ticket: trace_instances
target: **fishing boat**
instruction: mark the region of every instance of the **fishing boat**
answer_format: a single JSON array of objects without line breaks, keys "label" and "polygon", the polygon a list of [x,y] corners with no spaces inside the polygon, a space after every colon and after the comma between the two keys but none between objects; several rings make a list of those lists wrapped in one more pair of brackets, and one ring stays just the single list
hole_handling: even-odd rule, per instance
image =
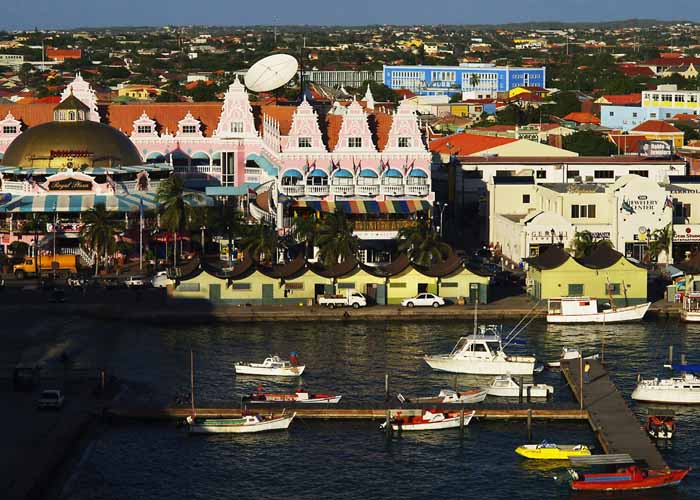
[{"label": "fishing boat", "polygon": [[548,300],[547,323],[615,323],[635,321],[642,319],[650,306],[651,302],[625,307],[616,307],[611,300],[610,307],[599,309],[597,299],[588,297],[563,297]]},{"label": "fishing boat", "polygon": [[672,404],[700,404],[700,378],[691,373],[683,373],[679,376],[665,379],[654,378],[652,379],[640,380],[631,395],[632,399],[639,401]]},{"label": "fishing boat", "polygon": [[[456,428],[460,427],[462,417],[460,412],[446,412],[434,409],[432,410],[425,410],[423,414],[418,416],[403,416],[398,415],[390,421],[393,431],[414,431],[437,430]],[[475,410],[468,414],[464,413],[464,424],[465,428],[469,424],[475,413]],[[387,423],[385,422],[379,426],[381,430],[385,430]]]},{"label": "fishing boat", "polygon": [[506,353],[497,327],[493,325],[480,325],[479,332],[469,336],[461,337],[451,352],[447,354],[425,356],[424,360],[432,369],[447,372],[480,375],[532,375],[536,360],[534,356],[511,356]]},{"label": "fishing boat", "polygon": [[299,363],[296,353],[292,353],[289,360],[283,360],[278,356],[269,356],[261,363],[254,363],[236,362],[234,366],[236,374],[247,375],[280,376],[278,377],[296,377],[301,376],[305,369],[305,365]]},{"label": "fishing boat", "polygon": [[[577,359],[581,357],[580,353],[577,349],[564,347],[561,355],[560,360],[546,363],[548,368],[560,368],[562,359],[563,360]],[[600,355],[596,353],[588,356],[584,356],[584,360],[599,359]]]},{"label": "fishing boat", "polygon": [[522,389],[517,381],[513,379],[510,375],[502,375],[494,378],[491,384],[486,390],[489,396],[506,397],[518,397],[521,395],[526,396],[528,395],[533,398],[546,398],[553,394],[554,390],[553,386],[544,384],[523,383]]},{"label": "fishing boat", "polygon": [[242,398],[249,403],[296,403],[319,404],[337,404],[343,396],[340,395],[313,393],[300,389],[292,393],[266,393],[262,391],[262,387],[258,387],[258,391]]},{"label": "fishing boat", "polygon": [[644,469],[635,463],[627,453],[618,455],[597,455],[586,457],[570,457],[571,462],[574,467],[589,467],[593,465],[599,465],[614,466],[616,470],[612,472],[594,473],[581,473],[573,469],[568,469],[571,480],[571,489],[577,491],[619,491],[651,489],[678,485],[683,480],[691,468],[681,469],[666,469],[662,470]]},{"label": "fishing boat", "polygon": [[258,415],[245,415],[240,418],[227,419],[221,418],[202,418],[191,416],[186,417],[186,422],[190,433],[252,433],[276,430],[286,430],[289,426],[297,413],[292,413],[291,415],[278,417]]},{"label": "fishing boat", "polygon": [[561,445],[545,442],[538,444],[530,444],[522,445],[515,449],[515,453],[529,459],[546,460],[567,460],[574,456],[587,456],[591,455],[589,447],[583,444],[571,445]]},{"label": "fishing boat", "polygon": [[653,411],[650,409],[645,425],[645,429],[650,436],[655,439],[671,439],[676,431],[676,425],[674,419],[674,412],[670,410]]},{"label": "fishing boat", "polygon": [[700,292],[689,292],[684,296],[683,303],[683,307],[681,311],[681,320],[687,322],[700,322]]},{"label": "fishing boat", "polygon": [[487,395],[487,390],[476,388],[463,391],[456,391],[448,389],[442,389],[437,396],[429,397],[406,398],[401,394],[397,394],[397,399],[402,402],[424,404],[447,404],[462,403],[466,404],[473,403],[478,403],[484,401]]}]

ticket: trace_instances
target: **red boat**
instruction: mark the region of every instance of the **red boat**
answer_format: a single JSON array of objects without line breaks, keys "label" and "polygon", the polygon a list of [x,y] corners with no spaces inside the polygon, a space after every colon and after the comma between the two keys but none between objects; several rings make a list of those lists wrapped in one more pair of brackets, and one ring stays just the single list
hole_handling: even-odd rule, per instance
[{"label": "red boat", "polygon": [[658,413],[648,416],[645,426],[647,433],[652,437],[656,439],[671,439],[676,431],[676,425],[672,414],[667,414],[671,412],[667,412],[664,414],[658,414]]},{"label": "red boat", "polygon": [[263,392],[260,386],[257,392],[243,398],[250,403],[299,403],[334,404],[339,402],[342,396],[332,394],[310,393],[300,388],[295,393],[267,393]]},{"label": "red boat", "polygon": [[574,490],[593,491],[616,491],[649,489],[677,485],[683,480],[691,468],[678,470],[644,470],[636,465],[630,465],[612,473],[602,473],[580,474],[572,471],[573,480],[570,487]]}]

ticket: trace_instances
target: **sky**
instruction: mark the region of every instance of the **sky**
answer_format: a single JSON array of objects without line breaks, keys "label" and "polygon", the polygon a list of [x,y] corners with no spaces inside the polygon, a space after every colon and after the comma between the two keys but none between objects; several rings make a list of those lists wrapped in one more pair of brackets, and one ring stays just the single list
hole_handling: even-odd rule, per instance
[{"label": "sky", "polygon": [[500,0],[496,2],[468,0],[213,0],[0,0],[0,29],[64,28],[114,26],[207,25],[302,24],[312,25],[417,24],[492,24],[533,21],[606,21],[636,18],[645,19],[700,21],[700,0],[576,0]]}]

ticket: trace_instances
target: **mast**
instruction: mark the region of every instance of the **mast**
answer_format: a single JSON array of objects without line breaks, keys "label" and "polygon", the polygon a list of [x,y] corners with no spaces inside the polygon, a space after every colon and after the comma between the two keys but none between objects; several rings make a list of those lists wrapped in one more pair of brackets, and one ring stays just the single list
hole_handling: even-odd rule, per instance
[{"label": "mast", "polygon": [[193,365],[194,361],[193,351],[191,349],[190,354],[190,372],[191,394],[191,404],[193,417],[196,413],[195,407],[194,386],[194,369]]}]

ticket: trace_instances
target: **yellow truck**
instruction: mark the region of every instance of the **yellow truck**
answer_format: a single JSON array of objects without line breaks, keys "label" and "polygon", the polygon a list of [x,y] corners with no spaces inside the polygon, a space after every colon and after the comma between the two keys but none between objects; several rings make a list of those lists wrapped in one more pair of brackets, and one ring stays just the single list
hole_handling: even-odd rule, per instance
[{"label": "yellow truck", "polygon": [[51,273],[55,271],[59,277],[66,278],[72,274],[77,272],[78,264],[78,255],[43,255],[38,257],[25,257],[24,262],[13,265],[13,273],[17,279],[23,279],[36,275],[37,269],[43,274]]}]

